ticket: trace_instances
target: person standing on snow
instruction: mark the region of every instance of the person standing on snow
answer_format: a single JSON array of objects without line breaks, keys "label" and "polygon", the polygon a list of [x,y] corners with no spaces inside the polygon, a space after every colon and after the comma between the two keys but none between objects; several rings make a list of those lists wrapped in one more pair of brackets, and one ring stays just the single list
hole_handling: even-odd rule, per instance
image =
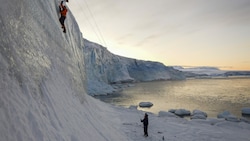
[{"label": "person standing on snow", "polygon": [[60,12],[61,14],[61,18],[60,16],[59,20],[62,26],[64,34],[65,32],[66,34],[66,28],[64,24],[64,22],[66,18],[67,11],[68,11],[65,5],[63,5],[63,1],[61,1],[61,3],[59,7]]},{"label": "person standing on snow", "polygon": [[147,138],[148,134],[148,116],[146,112],[143,120],[140,121],[143,122],[144,128],[144,136],[146,136]]}]

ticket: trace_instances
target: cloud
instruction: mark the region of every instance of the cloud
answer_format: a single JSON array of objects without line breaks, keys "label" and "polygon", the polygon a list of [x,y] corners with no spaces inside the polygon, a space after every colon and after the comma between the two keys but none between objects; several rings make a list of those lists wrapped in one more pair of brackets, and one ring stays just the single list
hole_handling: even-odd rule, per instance
[{"label": "cloud", "polygon": [[[189,64],[197,64],[208,63],[208,60],[213,60],[218,59],[218,65],[220,60],[226,60],[230,59],[227,54],[239,53],[235,57],[235,61],[241,62],[243,57],[248,59],[245,54],[248,50],[249,44],[248,40],[250,36],[247,33],[249,32],[250,18],[250,0],[191,0],[187,1],[183,0],[156,0],[158,1],[132,0],[121,1],[113,0],[92,0],[87,2],[106,40],[108,40],[116,45],[120,45],[126,49],[131,48],[138,50],[143,49],[143,51],[152,53],[155,52],[159,58],[164,58],[164,56],[171,56],[171,54],[166,54],[170,51],[175,54],[171,59],[177,63],[181,62],[179,57],[184,55],[195,56],[199,53],[200,59],[187,58],[186,62]],[[233,64],[230,66],[220,66],[216,66],[225,69],[232,69]],[[90,31],[87,34],[87,29],[83,32],[85,37],[94,33]],[[204,58],[209,53],[205,51],[213,52],[215,55]],[[158,53],[164,51],[167,53],[163,55]],[[80,18],[87,20],[85,16]],[[81,12],[88,9],[83,8]],[[229,62],[224,65],[231,65]],[[216,62],[210,63],[212,65]],[[223,50],[220,52],[217,50]],[[85,28],[89,27],[83,26]]]},{"label": "cloud", "polygon": [[135,46],[143,46],[143,45],[152,43],[152,40],[157,39],[159,39],[161,36],[161,34],[152,34],[148,36],[147,36],[135,44]]},{"label": "cloud", "polygon": [[130,41],[132,37],[133,39],[134,34],[132,33],[129,33],[122,35],[116,38],[115,41],[120,45],[127,44],[128,41],[129,43],[129,39]]},{"label": "cloud", "polygon": [[250,64],[250,61],[243,61],[240,63],[245,64]]},{"label": "cloud", "polygon": [[134,36],[133,33],[128,33],[126,34],[125,34],[115,39],[118,41],[123,40],[125,40]]}]

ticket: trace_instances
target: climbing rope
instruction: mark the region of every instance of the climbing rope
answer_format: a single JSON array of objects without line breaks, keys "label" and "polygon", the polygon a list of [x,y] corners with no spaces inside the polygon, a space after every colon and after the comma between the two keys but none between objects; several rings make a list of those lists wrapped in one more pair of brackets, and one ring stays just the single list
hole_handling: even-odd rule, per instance
[{"label": "climbing rope", "polygon": [[[75,1],[71,1],[71,3],[75,3],[75,5],[79,6],[79,7],[81,10],[80,14],[83,14],[83,17],[86,17],[86,19],[87,23],[89,24],[97,38],[99,42],[100,43],[106,47],[107,47],[107,45],[103,36],[102,35],[100,28],[99,28],[97,23],[91,10],[87,2],[88,1],[83,0],[83,2],[79,2],[79,0],[73,0]],[[90,16],[92,20],[88,20],[87,16],[88,17],[89,16]],[[87,9],[88,13],[84,10],[85,9]],[[83,7],[83,3],[84,4],[86,8]]]}]

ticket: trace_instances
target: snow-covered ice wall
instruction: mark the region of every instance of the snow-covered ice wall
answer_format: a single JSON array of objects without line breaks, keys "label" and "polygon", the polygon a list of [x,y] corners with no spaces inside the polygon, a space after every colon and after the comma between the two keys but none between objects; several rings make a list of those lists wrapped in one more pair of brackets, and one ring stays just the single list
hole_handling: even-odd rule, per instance
[{"label": "snow-covered ice wall", "polygon": [[[86,78],[84,64],[84,57],[82,53],[83,43],[82,36],[73,15],[69,11],[66,21],[67,34],[63,34],[58,18],[59,18],[58,7],[60,1],[56,0],[9,0],[1,3],[0,8],[0,99],[0,140],[5,141],[62,141],[99,140],[128,140],[119,132],[108,118],[112,115],[112,110],[102,103],[93,99],[86,94],[85,85]],[[113,121],[117,119],[113,116]],[[111,114],[108,117],[107,113]]]},{"label": "snow-covered ice wall", "polygon": [[137,82],[141,82],[159,80],[176,80],[185,79],[184,73],[177,70],[172,67],[168,67],[163,64],[158,62],[146,61],[128,58],[120,56],[113,54],[107,50],[108,49],[100,45],[89,41],[85,39],[84,42],[84,51],[87,78],[88,80],[88,93],[91,95],[99,95],[104,94],[111,93],[115,91],[110,84],[119,83],[133,82],[133,81]]},{"label": "snow-covered ice wall", "polygon": [[95,43],[91,42],[87,40],[84,40],[84,44],[85,44],[83,53],[84,53],[85,58],[86,70],[87,76],[86,77],[88,81],[87,82],[88,87],[87,87],[89,95],[99,95],[104,94],[111,93],[115,91],[111,85],[110,86],[111,83],[128,82],[134,81],[134,79],[130,77],[126,67],[122,61],[121,58],[111,53],[105,48]]}]

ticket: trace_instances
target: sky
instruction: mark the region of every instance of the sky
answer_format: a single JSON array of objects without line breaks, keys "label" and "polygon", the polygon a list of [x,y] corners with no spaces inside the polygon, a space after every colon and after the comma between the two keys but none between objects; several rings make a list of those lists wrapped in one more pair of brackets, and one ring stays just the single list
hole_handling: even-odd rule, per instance
[{"label": "sky", "polygon": [[217,67],[223,70],[250,70],[250,0],[154,0],[72,0],[67,3],[77,20],[84,38],[102,45],[106,47],[110,51],[115,54],[127,57],[144,60],[161,62],[168,66],[178,66],[191,67],[204,66]]}]

